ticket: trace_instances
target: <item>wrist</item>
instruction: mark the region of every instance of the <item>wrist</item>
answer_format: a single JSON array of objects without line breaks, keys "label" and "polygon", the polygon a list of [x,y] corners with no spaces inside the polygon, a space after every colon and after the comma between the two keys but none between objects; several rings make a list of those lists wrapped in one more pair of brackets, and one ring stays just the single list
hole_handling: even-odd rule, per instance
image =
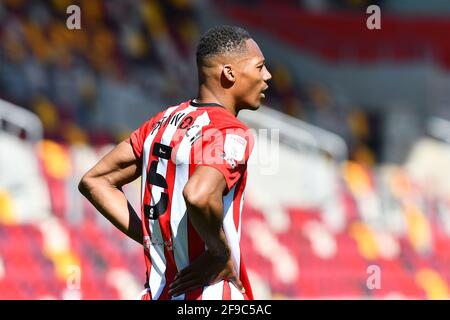
[{"label": "wrist", "polygon": [[207,250],[211,253],[212,256],[219,257],[228,259],[229,258],[231,254],[230,249],[226,246],[227,247],[217,248],[212,248]]},{"label": "wrist", "polygon": [[208,245],[208,250],[213,256],[218,258],[227,259],[231,256],[231,252],[226,240],[225,236],[222,237],[221,236],[219,240],[214,243]]}]

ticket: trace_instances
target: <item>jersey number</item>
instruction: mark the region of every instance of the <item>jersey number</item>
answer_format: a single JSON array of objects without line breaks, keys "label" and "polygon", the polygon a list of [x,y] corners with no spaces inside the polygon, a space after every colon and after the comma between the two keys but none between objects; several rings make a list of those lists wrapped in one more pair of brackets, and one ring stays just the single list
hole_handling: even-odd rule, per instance
[{"label": "jersey number", "polygon": [[[150,205],[144,204],[144,213],[146,218],[155,220],[165,213],[167,209],[169,200],[169,195],[165,192],[161,192],[160,200],[154,205]],[[147,174],[147,183],[156,186],[166,189],[168,188],[167,182],[164,176],[156,172],[159,161],[158,159],[151,162],[149,170]],[[155,142],[153,146],[152,155],[168,160],[171,158],[172,147]]]}]

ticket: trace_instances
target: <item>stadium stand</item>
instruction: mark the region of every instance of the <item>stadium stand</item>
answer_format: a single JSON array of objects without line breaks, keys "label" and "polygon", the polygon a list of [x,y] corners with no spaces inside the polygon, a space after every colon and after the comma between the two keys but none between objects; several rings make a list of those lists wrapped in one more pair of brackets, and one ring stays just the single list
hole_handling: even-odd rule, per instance
[{"label": "stadium stand", "polygon": [[[333,164],[328,175],[312,175],[319,185],[336,185],[332,190],[320,190],[317,202],[297,196],[296,201],[288,201],[289,195],[282,197],[273,190],[286,190],[286,194],[296,191],[301,194],[311,184],[286,187],[286,177],[271,181],[272,191],[269,199],[281,201],[277,209],[258,200],[267,198],[267,189],[257,176],[261,170],[252,170],[253,182],[249,187],[243,222],[242,246],[251,274],[255,275],[256,288],[263,288],[260,298],[383,298],[393,297],[414,298],[447,298],[450,275],[446,267],[450,258],[446,249],[450,243],[449,202],[443,201],[442,188],[428,189],[431,174],[422,172],[421,179],[412,180],[414,176],[405,167],[388,166],[374,170],[348,160],[341,165]],[[50,198],[52,214],[23,222],[18,211],[11,210],[21,202],[12,196],[13,188],[3,188],[1,202],[2,222],[0,226],[2,267],[0,293],[1,299],[46,298],[119,299],[136,297],[141,287],[144,271],[140,249],[117,231],[76,193],[74,169],[87,166],[101,156],[106,150],[97,150],[87,146],[80,148],[43,140],[30,153],[21,154],[25,162],[43,162],[35,176],[42,177],[37,188]],[[413,154],[409,162],[412,167],[434,148],[434,152],[449,153],[449,147],[436,142],[424,141]],[[379,266],[382,271],[381,289],[371,290],[367,286],[369,266]],[[79,290],[70,290],[71,266],[80,266],[81,278]],[[20,148],[28,143],[6,133],[1,138]],[[281,145],[279,166],[284,167],[293,158],[285,156],[289,147]],[[138,184],[131,184],[126,192],[137,204]],[[59,159],[58,166],[46,167],[46,158]],[[311,163],[315,161],[299,153],[296,161]],[[434,175],[433,185],[449,182],[445,178]],[[289,175],[299,174],[298,182],[303,171],[290,167]],[[323,166],[306,166],[311,171],[323,171]],[[20,189],[29,180],[25,178],[15,184]],[[340,209],[342,215],[341,219],[329,218]],[[334,195],[329,204],[319,198]],[[79,217],[73,218],[75,208],[79,208]]]}]

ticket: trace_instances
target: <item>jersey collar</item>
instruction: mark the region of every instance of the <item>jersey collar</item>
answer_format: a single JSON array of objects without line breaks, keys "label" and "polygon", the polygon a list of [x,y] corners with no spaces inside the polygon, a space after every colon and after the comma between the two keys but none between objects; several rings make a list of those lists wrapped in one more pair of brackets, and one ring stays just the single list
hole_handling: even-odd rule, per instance
[{"label": "jersey collar", "polygon": [[194,99],[190,101],[190,104],[195,107],[220,107],[224,108],[224,106],[220,104],[216,103],[202,103],[196,102],[196,99]]}]

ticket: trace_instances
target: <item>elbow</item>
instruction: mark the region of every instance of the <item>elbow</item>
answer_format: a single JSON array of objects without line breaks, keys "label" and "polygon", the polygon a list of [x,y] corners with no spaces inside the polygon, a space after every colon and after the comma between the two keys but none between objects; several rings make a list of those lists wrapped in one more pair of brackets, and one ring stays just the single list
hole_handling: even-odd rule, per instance
[{"label": "elbow", "polygon": [[205,190],[201,188],[198,188],[188,183],[183,190],[183,196],[185,200],[187,207],[193,207],[199,209],[204,209],[208,207],[209,206],[210,198],[210,193]]},{"label": "elbow", "polygon": [[86,197],[91,191],[93,187],[92,177],[91,179],[88,174],[85,174],[81,179],[78,185],[78,189],[80,193]]}]

